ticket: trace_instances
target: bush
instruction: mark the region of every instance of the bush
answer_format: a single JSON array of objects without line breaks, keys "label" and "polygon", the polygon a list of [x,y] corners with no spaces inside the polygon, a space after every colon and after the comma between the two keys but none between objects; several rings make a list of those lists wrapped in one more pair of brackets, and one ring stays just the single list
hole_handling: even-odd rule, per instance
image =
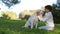
[{"label": "bush", "polygon": [[24,18],[28,20],[30,16],[31,15],[25,15],[25,17]]},{"label": "bush", "polygon": [[7,16],[9,15],[3,14],[3,17],[0,18],[6,19],[10,19],[11,18]]},{"label": "bush", "polygon": [[18,18],[15,16],[17,16],[15,12],[7,11],[2,11],[2,12],[3,17],[1,18],[3,18],[14,20]]},{"label": "bush", "polygon": [[60,21],[60,10],[55,9],[58,8],[56,7],[58,6],[53,4],[52,8],[53,7],[52,15],[53,14],[54,21],[55,23],[59,23]]}]

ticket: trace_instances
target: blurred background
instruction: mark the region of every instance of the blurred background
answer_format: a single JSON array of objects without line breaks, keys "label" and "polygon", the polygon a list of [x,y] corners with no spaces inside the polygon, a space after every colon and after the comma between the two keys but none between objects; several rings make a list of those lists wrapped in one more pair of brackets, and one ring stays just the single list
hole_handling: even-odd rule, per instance
[{"label": "blurred background", "polygon": [[60,0],[0,0],[0,17],[10,19],[15,20],[28,19],[36,10],[40,9],[44,9],[44,6],[47,5],[51,5],[53,8],[52,15],[53,13],[54,21],[59,23],[60,21]]}]

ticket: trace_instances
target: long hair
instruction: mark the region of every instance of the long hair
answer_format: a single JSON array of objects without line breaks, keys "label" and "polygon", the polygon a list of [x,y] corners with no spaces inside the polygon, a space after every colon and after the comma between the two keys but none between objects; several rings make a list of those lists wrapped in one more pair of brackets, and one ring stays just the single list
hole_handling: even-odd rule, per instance
[{"label": "long hair", "polygon": [[43,10],[43,15],[42,16],[44,17],[46,12],[44,11]]},{"label": "long hair", "polygon": [[[48,5],[47,6],[46,4],[45,9],[49,9],[47,10],[52,11],[52,6]],[[44,10],[43,16],[45,16],[45,12],[46,13]]]},{"label": "long hair", "polygon": [[49,9],[47,10],[52,11],[52,6],[48,5],[47,6],[46,4],[45,9]]}]

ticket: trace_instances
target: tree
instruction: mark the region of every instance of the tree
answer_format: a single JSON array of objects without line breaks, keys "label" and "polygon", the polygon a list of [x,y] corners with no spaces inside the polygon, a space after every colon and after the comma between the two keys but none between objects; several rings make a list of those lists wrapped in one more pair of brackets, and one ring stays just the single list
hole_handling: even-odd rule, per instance
[{"label": "tree", "polygon": [[55,9],[57,8],[57,4],[53,4],[52,8],[53,7],[52,15],[53,14],[54,21],[55,23],[59,23],[60,21],[60,10]]},{"label": "tree", "polygon": [[20,2],[17,0],[2,0],[2,1],[6,6],[11,7],[11,6],[16,4]]}]

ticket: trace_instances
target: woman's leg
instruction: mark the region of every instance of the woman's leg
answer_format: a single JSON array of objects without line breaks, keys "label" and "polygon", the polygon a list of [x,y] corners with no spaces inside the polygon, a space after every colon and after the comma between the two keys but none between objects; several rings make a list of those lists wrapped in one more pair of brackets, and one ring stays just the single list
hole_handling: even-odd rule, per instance
[{"label": "woman's leg", "polygon": [[46,26],[42,26],[38,28],[40,29],[51,30],[55,29],[53,28],[55,27]]}]

